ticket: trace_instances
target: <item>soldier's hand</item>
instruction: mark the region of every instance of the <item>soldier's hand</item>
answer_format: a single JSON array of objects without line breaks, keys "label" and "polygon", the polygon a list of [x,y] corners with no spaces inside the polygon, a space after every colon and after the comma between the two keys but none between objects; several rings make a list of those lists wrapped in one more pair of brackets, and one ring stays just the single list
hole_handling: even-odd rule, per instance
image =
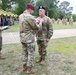
[{"label": "soldier's hand", "polygon": [[40,20],[35,20],[35,23],[38,24],[40,23]]},{"label": "soldier's hand", "polygon": [[40,23],[43,23],[45,21],[42,19],[40,19]]},{"label": "soldier's hand", "polygon": [[0,28],[1,32],[3,29],[1,26]]}]

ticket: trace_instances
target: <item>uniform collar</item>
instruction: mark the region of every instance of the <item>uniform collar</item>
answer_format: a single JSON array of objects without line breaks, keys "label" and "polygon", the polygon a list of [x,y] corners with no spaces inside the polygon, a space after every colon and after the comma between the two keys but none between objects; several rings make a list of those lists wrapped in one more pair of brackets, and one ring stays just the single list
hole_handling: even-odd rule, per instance
[{"label": "uniform collar", "polygon": [[26,11],[23,12],[28,14],[30,14]]},{"label": "uniform collar", "polygon": [[40,18],[44,18],[46,15],[42,16],[40,16]]}]

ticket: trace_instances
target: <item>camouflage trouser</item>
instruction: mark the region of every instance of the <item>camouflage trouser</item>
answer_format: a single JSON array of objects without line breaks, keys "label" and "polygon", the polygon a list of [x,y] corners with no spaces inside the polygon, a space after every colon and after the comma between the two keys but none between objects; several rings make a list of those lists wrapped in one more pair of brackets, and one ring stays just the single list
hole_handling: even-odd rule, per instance
[{"label": "camouflage trouser", "polygon": [[2,44],[2,37],[0,35],[0,54],[1,56]]},{"label": "camouflage trouser", "polygon": [[34,66],[34,57],[35,47],[35,43],[34,42],[29,44],[25,43],[22,43],[23,51],[23,60],[24,64],[28,64],[26,65],[31,67]]},{"label": "camouflage trouser", "polygon": [[48,44],[46,40],[37,40],[38,48],[39,54],[41,59],[45,60],[46,55],[46,51],[47,45]]}]

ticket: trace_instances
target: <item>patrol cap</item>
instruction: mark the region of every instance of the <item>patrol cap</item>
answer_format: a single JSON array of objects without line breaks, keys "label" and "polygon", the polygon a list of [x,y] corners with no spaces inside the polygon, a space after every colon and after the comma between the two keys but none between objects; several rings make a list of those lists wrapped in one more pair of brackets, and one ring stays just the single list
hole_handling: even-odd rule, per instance
[{"label": "patrol cap", "polygon": [[28,3],[26,7],[28,10],[30,8],[32,10],[36,9],[35,8],[33,4],[29,3]]},{"label": "patrol cap", "polygon": [[43,6],[39,6],[38,10],[39,9],[44,9],[45,11],[45,7]]}]

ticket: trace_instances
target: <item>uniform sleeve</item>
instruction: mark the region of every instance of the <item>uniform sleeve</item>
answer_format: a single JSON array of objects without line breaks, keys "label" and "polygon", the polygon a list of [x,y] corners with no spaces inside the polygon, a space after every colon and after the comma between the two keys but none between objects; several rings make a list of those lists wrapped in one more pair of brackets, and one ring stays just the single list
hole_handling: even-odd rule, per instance
[{"label": "uniform sleeve", "polygon": [[38,30],[40,28],[38,24],[35,23],[35,18],[32,17],[27,20],[27,21],[30,27],[34,30]]},{"label": "uniform sleeve", "polygon": [[48,18],[48,22],[47,29],[48,30],[47,33],[47,38],[50,39],[52,37],[53,33],[53,27],[52,22],[50,18]]}]

